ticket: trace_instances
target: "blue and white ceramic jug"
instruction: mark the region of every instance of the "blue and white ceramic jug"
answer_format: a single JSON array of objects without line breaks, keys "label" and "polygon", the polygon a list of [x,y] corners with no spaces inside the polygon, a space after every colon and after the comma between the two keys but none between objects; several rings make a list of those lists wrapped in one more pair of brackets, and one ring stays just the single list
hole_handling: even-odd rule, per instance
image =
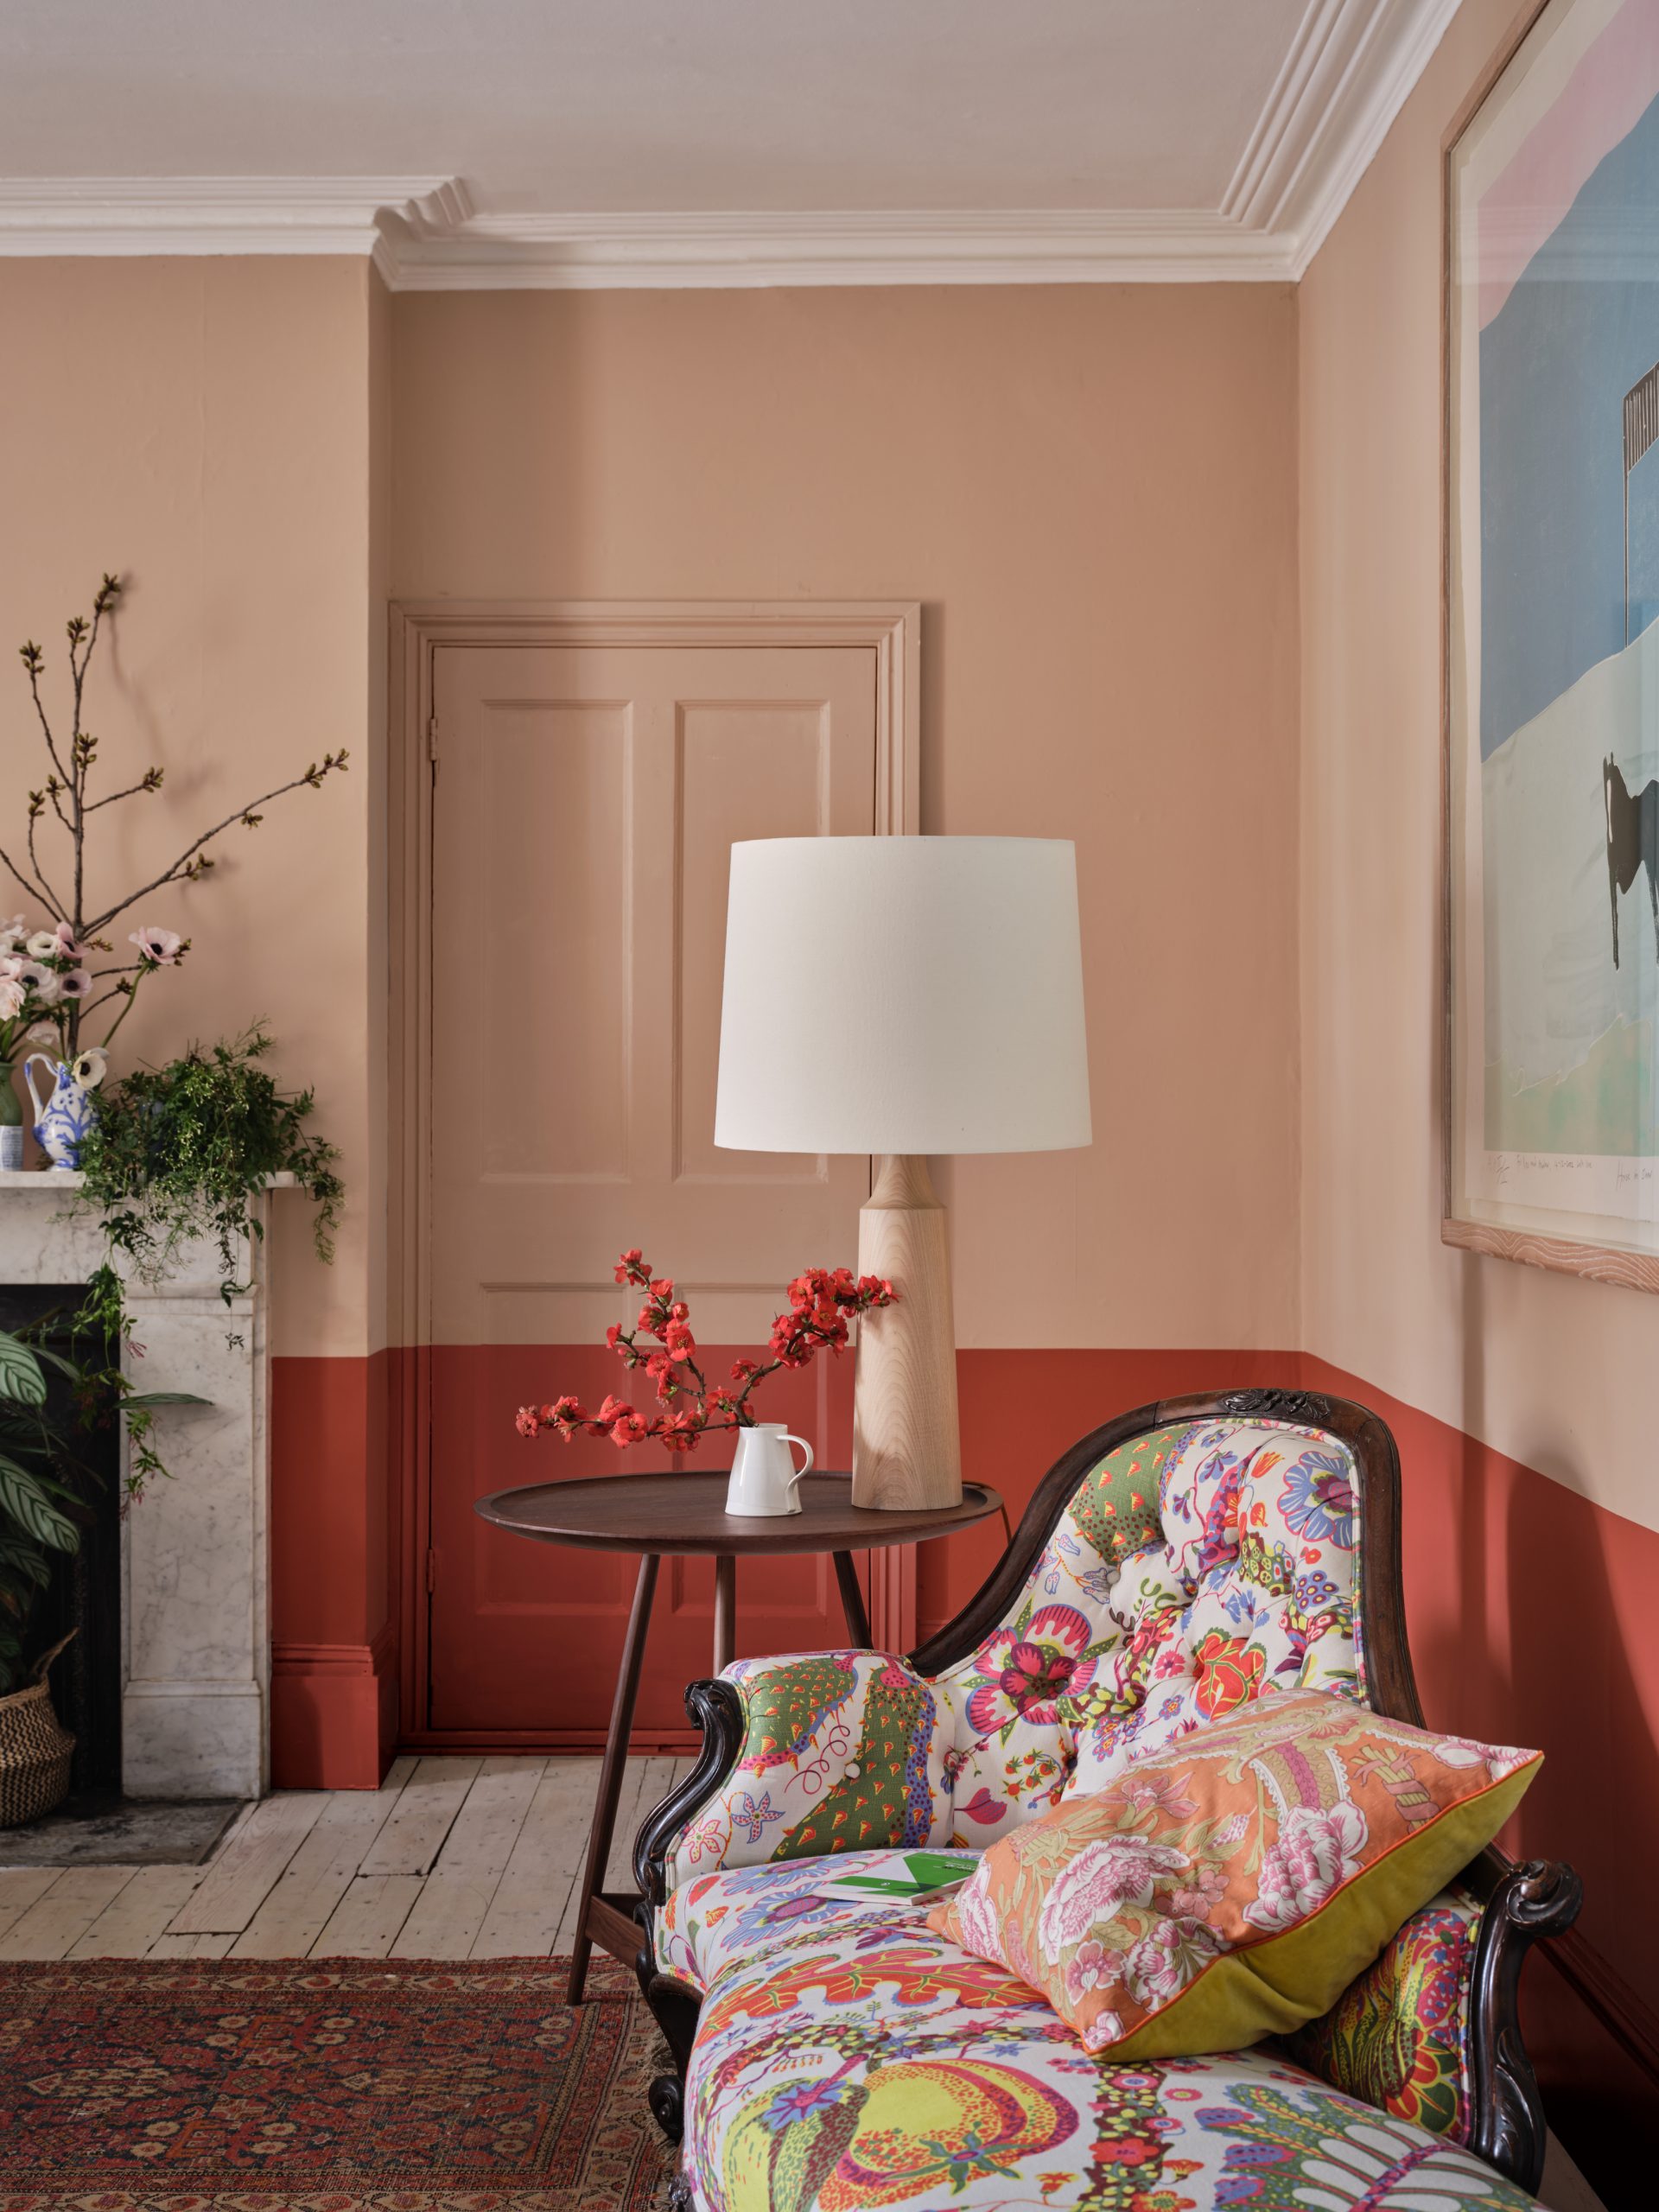
[{"label": "blue and white ceramic jug", "polygon": [[[24,1061],[24,1075],[35,1115],[34,1135],[55,1170],[68,1172],[79,1168],[81,1147],[92,1125],[96,1108],[91,1096],[75,1079],[70,1066],[43,1053],[33,1053]],[[37,1090],[33,1071],[37,1063],[48,1071],[52,1084],[44,1098]]]}]

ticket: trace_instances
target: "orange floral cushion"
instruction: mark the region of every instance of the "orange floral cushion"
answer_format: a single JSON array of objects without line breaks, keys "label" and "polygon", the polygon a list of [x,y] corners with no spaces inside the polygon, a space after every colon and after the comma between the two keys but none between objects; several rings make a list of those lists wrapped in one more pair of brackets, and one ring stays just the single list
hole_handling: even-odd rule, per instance
[{"label": "orange floral cushion", "polygon": [[1096,1794],[1075,1798],[994,1843],[961,1890],[929,1916],[930,1925],[977,1956],[1007,1967],[1043,1993],[1091,2050],[1126,2059],[1175,2056],[1241,2048],[1324,2012],[1407,1920],[1497,1833],[1539,1768],[1541,1755],[1433,1735],[1325,1692],[1272,1694],[1142,1760]]}]

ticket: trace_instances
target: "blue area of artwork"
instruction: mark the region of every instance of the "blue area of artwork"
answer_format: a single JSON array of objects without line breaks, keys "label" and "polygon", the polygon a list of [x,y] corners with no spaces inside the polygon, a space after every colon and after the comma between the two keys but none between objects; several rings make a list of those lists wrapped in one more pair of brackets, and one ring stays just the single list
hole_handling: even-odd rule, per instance
[{"label": "blue area of artwork", "polygon": [[[1481,750],[1483,760],[1625,640],[1623,397],[1659,359],[1659,284],[1641,272],[1659,269],[1659,99],[1588,178],[1567,217],[1535,257],[1480,339]],[[1659,609],[1659,444],[1630,473],[1630,636]]]}]

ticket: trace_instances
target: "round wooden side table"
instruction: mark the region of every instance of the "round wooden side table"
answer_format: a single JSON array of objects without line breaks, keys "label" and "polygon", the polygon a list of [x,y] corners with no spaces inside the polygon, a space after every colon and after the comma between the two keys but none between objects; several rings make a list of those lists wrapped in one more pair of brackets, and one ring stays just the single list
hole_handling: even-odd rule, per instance
[{"label": "round wooden side table", "polygon": [[670,1555],[713,1555],[716,1567],[711,1673],[718,1675],[734,1657],[736,1560],[741,1556],[832,1553],[851,1645],[869,1647],[868,1623],[852,1553],[924,1541],[976,1523],[1001,1510],[1001,1496],[988,1486],[965,1484],[960,1505],[927,1511],[887,1511],[853,1506],[849,1473],[815,1472],[800,1485],[801,1512],[768,1518],[731,1517],[723,1510],[728,1475],[712,1471],[618,1476],[546,1484],[506,1491],[477,1501],[474,1510],[491,1525],[541,1541],[641,1555],[601,1766],[579,1904],[568,1993],[570,2003],[581,2001],[592,1943],[632,1966],[641,1947],[633,1894],[602,1892],[660,1560]]}]

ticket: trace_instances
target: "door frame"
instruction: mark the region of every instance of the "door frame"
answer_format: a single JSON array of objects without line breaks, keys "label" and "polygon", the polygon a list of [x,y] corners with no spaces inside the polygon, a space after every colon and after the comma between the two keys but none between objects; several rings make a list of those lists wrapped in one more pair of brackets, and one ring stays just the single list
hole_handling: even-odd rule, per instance
[{"label": "door frame", "polygon": [[[878,835],[920,834],[921,603],[911,601],[404,601],[390,604],[388,689],[389,1005],[387,1207],[388,1459],[399,1634],[399,1744],[410,1749],[502,1751],[524,1748],[537,1739],[525,1731],[436,1730],[429,1726],[430,1416],[433,791],[442,745],[433,718],[435,657],[439,646],[486,649],[556,645],[816,648],[845,645],[874,649],[877,687],[874,818]],[[904,1651],[915,1641],[916,1548],[895,1547],[870,1554],[870,1630],[879,1647]]]}]

